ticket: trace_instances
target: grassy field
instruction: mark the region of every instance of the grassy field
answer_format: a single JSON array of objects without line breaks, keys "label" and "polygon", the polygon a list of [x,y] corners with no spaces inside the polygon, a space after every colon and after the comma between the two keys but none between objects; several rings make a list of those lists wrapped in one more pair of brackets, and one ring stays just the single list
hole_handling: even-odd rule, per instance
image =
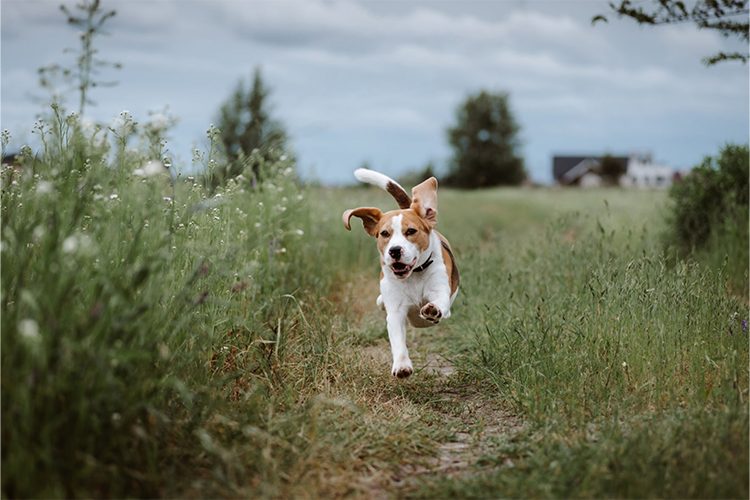
[{"label": "grassy field", "polygon": [[[378,260],[373,240],[357,227],[350,233],[340,223],[343,210],[361,205],[395,209],[395,202],[377,189],[301,187],[294,176],[292,162],[280,150],[269,162],[257,157],[265,183],[254,186],[251,170],[213,192],[198,179],[152,168],[141,154],[125,147],[132,133],[125,119],[109,143],[81,133],[71,117],[51,124],[43,155],[26,154],[22,168],[2,171],[2,495],[8,497],[277,497],[290,498],[643,497],[744,498],[748,497],[748,311],[746,301],[729,287],[725,264],[703,267],[684,260],[671,265],[660,253],[667,196],[663,191],[500,189],[475,192],[439,191],[439,228],[452,242],[461,272],[461,288],[450,319],[436,328],[408,333],[416,373],[404,382],[391,377],[385,318],[376,307]],[[211,171],[214,152],[197,153],[195,162]]]}]

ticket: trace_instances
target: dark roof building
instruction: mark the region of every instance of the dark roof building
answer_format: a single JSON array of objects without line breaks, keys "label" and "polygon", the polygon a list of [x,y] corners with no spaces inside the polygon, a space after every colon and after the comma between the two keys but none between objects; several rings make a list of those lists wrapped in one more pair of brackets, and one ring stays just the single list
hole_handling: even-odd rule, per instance
[{"label": "dark roof building", "polygon": [[[593,155],[589,156],[553,156],[553,177],[556,183],[564,185],[568,185],[580,178],[580,176],[590,171],[596,171],[599,165],[600,155]],[[628,162],[628,157],[614,157],[626,167]]]}]

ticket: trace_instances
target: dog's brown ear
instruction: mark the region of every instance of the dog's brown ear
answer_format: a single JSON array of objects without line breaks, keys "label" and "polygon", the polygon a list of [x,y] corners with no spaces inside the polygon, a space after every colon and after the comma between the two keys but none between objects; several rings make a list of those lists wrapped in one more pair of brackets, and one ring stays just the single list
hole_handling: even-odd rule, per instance
[{"label": "dog's brown ear", "polygon": [[411,208],[433,228],[437,225],[437,191],[438,183],[436,177],[432,177],[412,188],[412,200]]},{"label": "dog's brown ear", "polygon": [[363,227],[368,234],[375,237],[377,236],[377,227],[382,215],[382,211],[376,208],[360,207],[361,208],[352,209],[345,211],[342,216],[343,223],[347,230],[351,230],[350,221],[352,216],[358,217],[362,219]]}]

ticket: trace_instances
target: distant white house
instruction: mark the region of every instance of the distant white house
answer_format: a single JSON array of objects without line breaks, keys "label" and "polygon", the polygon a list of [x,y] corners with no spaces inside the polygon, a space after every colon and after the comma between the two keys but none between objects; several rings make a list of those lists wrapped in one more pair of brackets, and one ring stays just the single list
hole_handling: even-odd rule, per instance
[{"label": "distant white house", "polygon": [[671,186],[674,176],[674,171],[670,165],[653,163],[651,152],[644,154],[631,154],[628,160],[626,173],[620,179],[620,185],[624,187],[651,188],[665,188]]},{"label": "distant white house", "polygon": [[[674,173],[671,167],[667,165],[653,163],[651,153],[633,153],[626,157],[611,157],[620,163],[622,175],[619,182],[622,187],[645,188],[664,188],[672,185]],[[553,156],[553,176],[557,184],[565,186],[594,187],[605,185],[601,173],[600,156]]]}]

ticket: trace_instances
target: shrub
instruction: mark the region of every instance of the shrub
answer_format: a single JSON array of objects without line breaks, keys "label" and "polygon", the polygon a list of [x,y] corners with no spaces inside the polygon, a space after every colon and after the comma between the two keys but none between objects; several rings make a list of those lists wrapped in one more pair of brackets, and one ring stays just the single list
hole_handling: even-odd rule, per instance
[{"label": "shrub", "polygon": [[716,158],[706,157],[701,165],[697,166],[681,183],[674,184],[670,192],[670,196],[674,203],[671,219],[673,233],[677,243],[683,252],[688,252],[696,248],[700,248],[708,242],[712,231],[719,229],[724,220],[730,218],[747,220],[748,208],[748,180],[749,156],[748,145],[739,146],[730,144],[724,147]]}]

